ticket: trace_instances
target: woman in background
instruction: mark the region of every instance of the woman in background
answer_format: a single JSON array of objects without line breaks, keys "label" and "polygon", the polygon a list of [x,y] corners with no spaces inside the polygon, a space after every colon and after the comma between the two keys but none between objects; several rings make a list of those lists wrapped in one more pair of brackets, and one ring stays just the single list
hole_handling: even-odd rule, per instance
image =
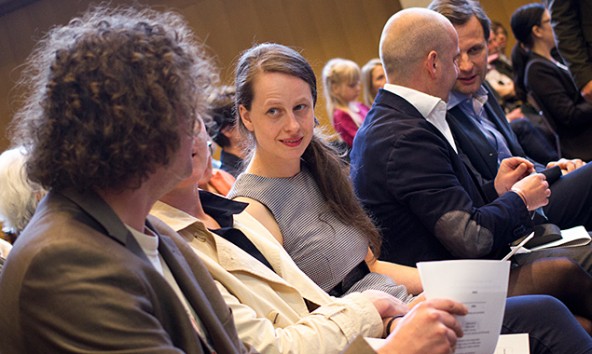
[{"label": "woman in background", "polygon": [[361,71],[361,75],[363,98],[363,102],[366,106],[371,107],[377,94],[379,89],[383,87],[386,82],[386,78],[384,70],[381,62],[378,58],[374,58],[369,61],[362,67]]},{"label": "woman in background", "polygon": [[519,42],[512,51],[512,61],[515,73],[515,86],[517,95],[522,101],[526,101],[528,92],[532,94],[559,137],[562,157],[571,159],[580,158],[586,161],[592,160],[592,103],[587,102],[580,94],[571,77],[566,67],[554,59],[550,52],[555,48],[555,37],[551,26],[549,13],[541,3],[532,3],[519,8],[512,14],[511,25],[514,35]]}]

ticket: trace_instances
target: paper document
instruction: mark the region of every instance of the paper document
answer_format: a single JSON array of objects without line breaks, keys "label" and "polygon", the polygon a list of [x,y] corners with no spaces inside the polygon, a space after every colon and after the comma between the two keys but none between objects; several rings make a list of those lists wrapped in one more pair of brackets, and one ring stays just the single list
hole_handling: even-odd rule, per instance
[{"label": "paper document", "polygon": [[511,250],[503,259],[502,257],[502,261],[506,261],[510,259],[514,254],[526,253],[530,251],[527,250],[523,250],[524,245],[531,239],[534,237],[534,232],[533,232],[523,239],[517,246],[513,246],[512,245]]},{"label": "paper document", "polygon": [[494,354],[530,354],[529,343],[529,338],[527,333],[523,333],[519,334],[512,334],[500,335]]},{"label": "paper document", "polygon": [[462,326],[464,335],[457,343],[455,354],[490,354],[494,352],[500,332],[505,306],[508,283],[510,262],[494,260],[454,260],[452,261],[422,262],[417,264],[424,290],[427,299],[442,298],[451,299],[463,303],[468,309],[468,315],[457,318]]},{"label": "paper document", "polygon": [[[530,354],[528,336],[528,334],[507,334],[503,335],[500,335],[497,344],[496,348],[493,354]],[[386,339],[378,338],[373,338],[365,337],[366,340],[373,349],[377,350],[385,344]]]}]

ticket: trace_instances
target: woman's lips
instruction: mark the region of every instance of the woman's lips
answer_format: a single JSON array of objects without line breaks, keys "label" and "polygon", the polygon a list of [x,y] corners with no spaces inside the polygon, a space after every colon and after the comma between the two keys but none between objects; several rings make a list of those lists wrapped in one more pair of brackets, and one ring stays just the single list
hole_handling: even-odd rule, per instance
[{"label": "woman's lips", "polygon": [[303,139],[301,136],[300,138],[284,139],[281,140],[282,143],[290,147],[295,147],[301,144],[301,143]]}]

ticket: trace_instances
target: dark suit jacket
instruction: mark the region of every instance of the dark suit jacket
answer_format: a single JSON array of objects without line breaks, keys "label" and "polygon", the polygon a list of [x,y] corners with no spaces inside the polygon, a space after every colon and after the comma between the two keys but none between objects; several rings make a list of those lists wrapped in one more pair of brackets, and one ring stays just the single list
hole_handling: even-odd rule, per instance
[{"label": "dark suit jacket", "polygon": [[547,117],[551,122],[560,139],[562,155],[567,158],[580,158],[586,161],[592,161],[592,103],[586,101],[581,95],[568,72],[546,59],[536,54],[530,53],[526,68],[525,85],[530,93],[531,91]]},{"label": "dark suit jacket", "polygon": [[364,206],[374,218],[383,234],[383,245],[381,258],[403,264],[412,265],[419,261],[444,259],[497,257],[508,250],[508,243],[530,231],[532,226],[528,211],[519,196],[514,193],[507,193],[498,198],[492,184],[481,186],[442,134],[404,99],[388,91],[381,90],[370,112],[356,135],[351,156],[351,175],[356,192]]},{"label": "dark suit jacket", "polygon": [[[7,260],[0,279],[0,330],[2,337],[0,353],[112,352],[125,353],[207,353],[203,342],[193,329],[184,306],[168,283],[151,264],[132,235],[108,205],[94,193],[82,195],[69,191],[62,193],[50,192],[40,204],[33,219],[17,240]],[[208,332],[211,344],[218,353],[238,353],[248,351],[238,339],[231,313],[221,297],[206,269],[180,237],[157,221],[161,230],[169,233],[173,237],[159,236],[159,252],[169,267],[183,293]]]},{"label": "dark suit jacket", "polygon": [[557,39],[559,52],[567,64],[579,90],[581,90],[592,78],[592,0],[547,0],[547,5],[551,13],[553,30]]},{"label": "dark suit jacket", "polygon": [[[448,111],[447,120],[457,145],[464,154],[466,158],[464,160],[467,165],[476,176],[481,179],[482,184],[493,181],[497,175],[498,165],[497,161],[498,157],[496,148],[490,144],[480,127],[464,114],[458,105]],[[489,95],[488,100],[485,105],[485,109],[490,119],[494,122],[498,129],[505,138],[508,144],[509,149],[513,156],[518,156],[527,158],[521,146],[506,119],[503,111],[492,94],[488,89]],[[545,168],[541,165],[535,162],[535,167],[539,171]]]}]

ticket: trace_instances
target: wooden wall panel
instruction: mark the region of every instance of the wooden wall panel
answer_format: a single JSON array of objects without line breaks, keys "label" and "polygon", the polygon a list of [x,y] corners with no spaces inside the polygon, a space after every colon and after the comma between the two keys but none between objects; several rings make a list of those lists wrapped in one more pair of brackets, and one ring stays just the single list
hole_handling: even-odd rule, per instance
[{"label": "wooden wall panel", "polygon": [[[362,65],[370,59],[378,56],[378,42],[383,25],[390,16],[401,8],[399,1],[395,0],[166,0],[136,0],[141,3],[152,5],[159,9],[172,8],[182,13],[200,38],[205,41],[209,52],[214,56],[220,68],[221,77],[225,83],[232,83],[233,66],[239,54],[254,43],[272,41],[295,47],[310,61],[319,79],[319,92],[321,92],[320,75],[324,63],[331,58],[338,56],[351,59]],[[0,17],[0,151],[9,146],[9,138],[5,135],[6,128],[16,107],[12,98],[15,94],[13,87],[20,74],[20,66],[25,60],[37,39],[52,26],[66,23],[71,18],[88,7],[92,0],[40,0]],[[509,27],[509,17],[514,9],[529,1],[519,0],[483,0],[482,4],[492,18],[500,20]],[[323,124],[328,124],[323,99],[321,94],[317,106],[317,115]],[[123,0],[111,0],[113,4],[130,3]]]},{"label": "wooden wall panel", "polygon": [[[184,15],[198,36],[202,39],[220,67],[221,77],[226,84],[232,82],[234,64],[239,54],[254,43],[267,42],[277,42],[295,47],[309,59],[318,76],[326,60],[338,56],[349,58],[362,65],[370,58],[377,56],[379,34],[388,17],[401,8],[397,0],[191,0],[139,0],[139,2],[162,8],[173,8]],[[4,132],[16,107],[11,97],[12,88],[20,73],[19,67],[25,60],[37,39],[52,26],[66,23],[69,19],[83,11],[90,4],[91,0],[39,0],[32,4],[0,17],[0,125],[1,129],[0,146],[2,150],[9,146],[9,139]],[[323,100],[321,96],[317,108],[317,115],[322,122],[327,122]],[[112,4],[127,3],[122,0],[116,1]]]}]

